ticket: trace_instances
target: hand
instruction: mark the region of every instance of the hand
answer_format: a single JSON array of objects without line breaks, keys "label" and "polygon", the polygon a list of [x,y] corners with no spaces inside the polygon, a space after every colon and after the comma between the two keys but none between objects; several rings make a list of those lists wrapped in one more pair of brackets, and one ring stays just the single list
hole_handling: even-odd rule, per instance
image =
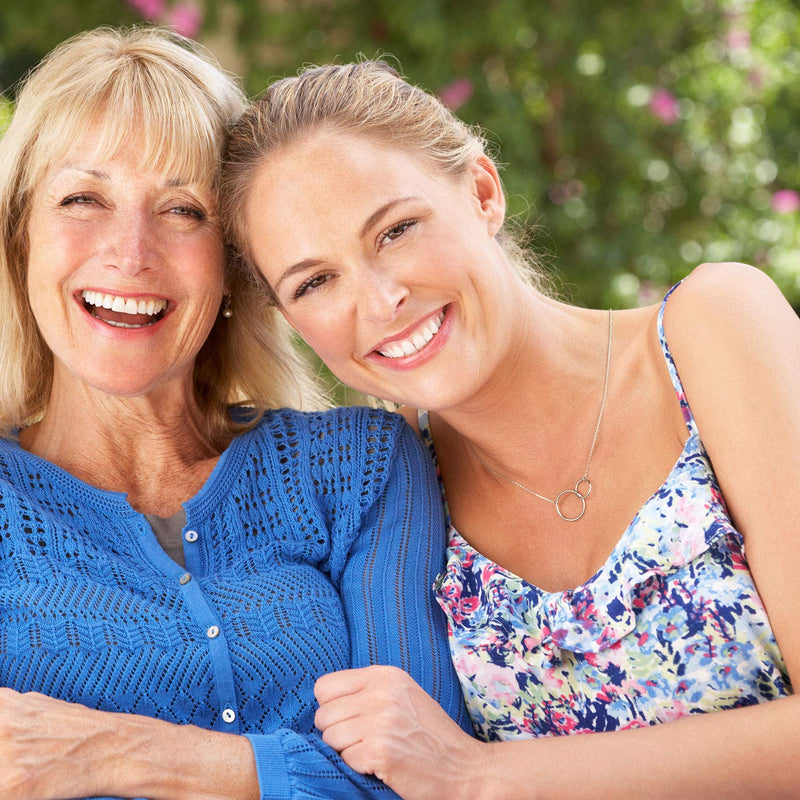
[{"label": "hand", "polygon": [[341,671],[321,677],[316,683],[315,694],[320,705],[315,718],[316,725],[323,733],[323,740],[337,751],[351,768],[363,774],[373,774],[406,800],[440,800],[444,797],[481,796],[476,789],[478,772],[488,757],[490,746],[471,738],[452,721],[432,698],[428,695],[402,670],[385,666],[371,666],[365,668]]},{"label": "hand", "polygon": [[0,796],[5,800],[54,800],[67,797],[83,797],[102,794],[95,782],[99,777],[100,767],[93,755],[98,738],[107,733],[114,734],[110,715],[36,693],[20,693],[0,686]]}]

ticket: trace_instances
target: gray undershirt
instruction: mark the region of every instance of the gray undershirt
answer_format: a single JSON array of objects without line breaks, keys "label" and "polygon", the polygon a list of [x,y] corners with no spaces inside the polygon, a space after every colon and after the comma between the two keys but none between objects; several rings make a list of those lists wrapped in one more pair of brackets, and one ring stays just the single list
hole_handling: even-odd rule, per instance
[{"label": "gray undershirt", "polygon": [[169,557],[185,568],[185,558],[183,546],[183,529],[186,524],[186,511],[182,508],[171,517],[162,517],[151,514],[144,515],[148,521],[159,543]]}]

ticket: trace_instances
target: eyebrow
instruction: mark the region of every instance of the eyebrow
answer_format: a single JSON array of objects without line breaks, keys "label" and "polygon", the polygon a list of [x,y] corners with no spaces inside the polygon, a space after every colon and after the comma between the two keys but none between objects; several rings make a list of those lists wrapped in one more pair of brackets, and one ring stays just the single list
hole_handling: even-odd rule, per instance
[{"label": "eyebrow", "polygon": [[100,170],[80,167],[72,164],[67,164],[57,170],[56,174],[61,174],[65,172],[79,172],[103,180],[109,180],[110,176],[106,173]]},{"label": "eyebrow", "polygon": [[[388,213],[394,208],[399,205],[416,199],[413,195],[392,200],[379,207],[376,211],[369,216],[363,225],[360,232],[360,237],[364,238],[373,227]],[[284,281],[296,274],[324,263],[323,259],[313,257],[305,259],[290,266],[283,272],[273,288],[275,293]]]},{"label": "eyebrow", "polygon": [[[73,164],[66,164],[58,170],[56,174],[72,171],[82,173],[101,180],[110,180],[110,175],[101,170],[81,167]],[[166,180],[164,185],[169,188],[178,188],[189,185],[189,181],[187,181],[182,178],[171,178]]]}]

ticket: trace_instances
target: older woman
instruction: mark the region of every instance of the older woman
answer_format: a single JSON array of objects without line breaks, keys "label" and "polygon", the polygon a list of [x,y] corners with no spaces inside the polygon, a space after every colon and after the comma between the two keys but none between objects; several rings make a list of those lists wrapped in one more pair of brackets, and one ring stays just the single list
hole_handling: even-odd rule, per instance
[{"label": "older woman", "polygon": [[449,620],[451,649],[474,724],[489,744],[467,738],[404,678],[391,691],[385,667],[322,677],[317,686],[323,735],[356,769],[379,774],[406,798],[607,797],[796,797],[800,783],[800,698],[789,696],[800,675],[800,511],[794,499],[800,474],[800,321],[769,279],[743,264],[700,267],[660,305],[619,312],[586,310],[560,303],[523,278],[503,230],[505,204],[498,173],[480,138],[429,96],[378,62],[310,69],[276,84],[245,114],[232,135],[225,187],[228,220],[241,250],[267,282],[276,306],[341,380],[363,391],[422,409],[418,424],[438,462],[452,522],[447,567],[435,589]]},{"label": "older woman", "polygon": [[328,671],[372,663],[394,664],[408,670],[458,716],[460,698],[450,670],[442,624],[434,617],[426,591],[439,567],[443,541],[436,487],[423,450],[398,416],[361,409],[323,414],[268,409],[321,402],[285,331],[264,315],[261,301],[227,259],[216,210],[217,174],[228,128],[245,104],[238,86],[195,47],[163,32],[98,30],[78,37],[55,50],[27,81],[0,149],[0,294],[4,311],[0,320],[0,683],[0,793],[5,800],[110,795],[169,798],[346,797],[392,794],[385,787],[350,770],[314,733],[314,680]]}]

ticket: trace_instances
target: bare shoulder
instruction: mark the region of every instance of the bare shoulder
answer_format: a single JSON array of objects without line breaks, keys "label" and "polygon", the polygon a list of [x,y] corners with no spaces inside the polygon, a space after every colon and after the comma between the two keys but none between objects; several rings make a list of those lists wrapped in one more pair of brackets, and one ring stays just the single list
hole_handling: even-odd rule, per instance
[{"label": "bare shoulder", "polygon": [[735,326],[735,319],[731,319],[732,313],[745,313],[749,316],[772,310],[777,306],[785,306],[787,311],[791,311],[777,286],[765,272],[749,265],[735,262],[701,264],[695,269],[672,296],[668,304],[669,314],[674,317],[687,315],[698,320],[709,317],[716,325],[726,319]]},{"label": "bare shoulder", "polygon": [[665,332],[677,364],[690,371],[698,360],[704,370],[716,371],[713,364],[721,362],[726,371],[733,361],[745,370],[755,362],[788,356],[797,360],[798,350],[787,352],[787,346],[793,341],[800,341],[800,320],[773,281],[761,270],[741,263],[717,263],[700,265],[670,297],[665,312]]},{"label": "bare shoulder", "polygon": [[795,682],[800,681],[800,619],[796,612],[800,599],[800,583],[795,579],[800,567],[800,508],[794,501],[800,472],[800,319],[775,285],[763,272],[740,264],[711,264],[698,267],[668,299],[663,326],[690,406],[734,524],[744,537],[749,565],[789,671]]}]

